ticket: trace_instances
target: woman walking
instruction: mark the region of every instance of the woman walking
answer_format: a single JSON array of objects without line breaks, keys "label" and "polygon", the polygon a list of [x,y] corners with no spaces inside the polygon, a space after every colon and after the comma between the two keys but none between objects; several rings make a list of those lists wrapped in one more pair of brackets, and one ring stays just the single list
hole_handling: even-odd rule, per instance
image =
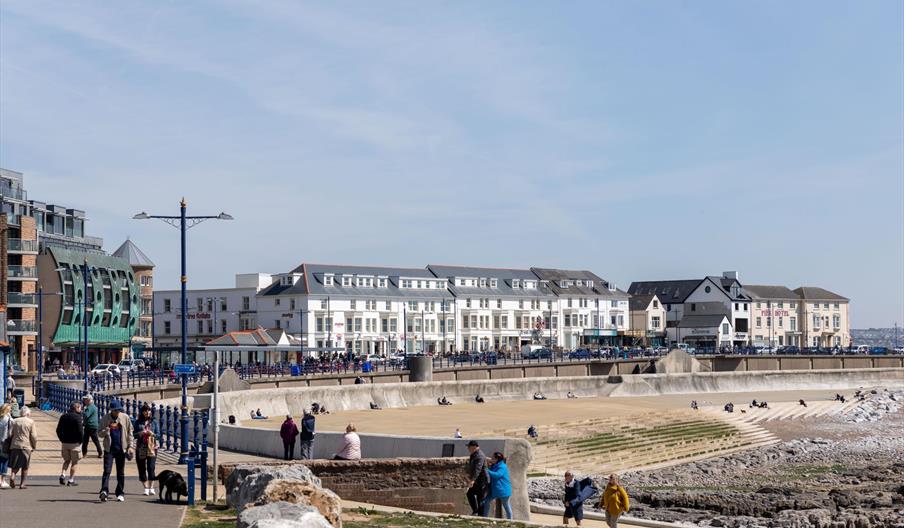
[{"label": "woman walking", "polygon": [[134,430],[137,450],[136,457],[139,479],[144,484],[144,495],[155,495],[154,483],[156,478],[155,469],[156,462],[157,440],[159,433],[157,422],[153,418],[151,408],[146,404],[141,407],[138,417],[135,421]]},{"label": "woman walking", "polygon": [[617,528],[620,516],[628,511],[630,507],[629,498],[627,492],[619,483],[617,474],[610,475],[607,487],[604,491],[600,506],[605,512],[607,525],[611,528]]},{"label": "woman walking", "polygon": [[494,500],[498,501],[502,505],[507,519],[512,519],[512,512],[510,501],[512,490],[509,473],[503,454],[499,452],[494,452],[491,465],[486,469],[490,479],[490,487],[489,492],[483,504],[483,517],[489,517],[491,506]]},{"label": "woman walking", "polygon": [[3,404],[0,408],[0,489],[5,489],[11,487],[6,481],[8,470],[8,460],[9,454],[6,450],[6,439],[10,438],[12,421],[10,404]]},{"label": "woman walking", "polygon": [[20,416],[12,421],[12,436],[10,448],[9,466],[12,472],[10,479],[10,486],[15,488],[15,476],[21,469],[22,475],[19,486],[20,489],[26,489],[26,480],[32,452],[37,448],[37,438],[34,421],[30,417],[30,409],[24,406],[20,411]]},{"label": "woman walking", "polygon": [[292,460],[294,457],[294,452],[296,440],[299,434],[298,428],[291,415],[287,415],[285,420],[281,426],[280,433],[284,448],[284,460]]}]

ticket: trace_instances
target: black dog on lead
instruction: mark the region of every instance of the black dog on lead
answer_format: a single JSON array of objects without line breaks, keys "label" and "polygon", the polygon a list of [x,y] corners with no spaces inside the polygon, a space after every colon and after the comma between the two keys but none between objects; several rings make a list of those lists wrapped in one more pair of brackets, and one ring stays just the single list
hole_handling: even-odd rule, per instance
[{"label": "black dog on lead", "polygon": [[159,484],[159,493],[158,497],[160,501],[164,501],[164,491],[165,493],[165,503],[173,503],[173,493],[177,495],[176,502],[180,500],[181,496],[187,496],[188,494],[186,482],[179,473],[170,470],[166,470],[161,472],[156,476]]}]

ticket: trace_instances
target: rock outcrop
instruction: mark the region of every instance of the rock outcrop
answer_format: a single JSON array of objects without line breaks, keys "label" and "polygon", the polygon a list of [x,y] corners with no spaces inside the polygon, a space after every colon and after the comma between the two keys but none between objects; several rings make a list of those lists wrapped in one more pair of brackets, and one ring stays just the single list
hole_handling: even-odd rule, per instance
[{"label": "rock outcrop", "polygon": [[330,524],[319,513],[316,509],[310,506],[285,502],[274,502],[265,505],[249,507],[244,509],[239,515],[236,528],[330,528]]},{"label": "rock outcrop", "polygon": [[341,528],[341,500],[335,493],[321,487],[321,481],[305,466],[301,464],[273,466],[238,465],[226,479],[227,504],[235,508],[239,516],[238,528],[271,528],[280,527],[295,528],[296,524],[285,524],[292,522],[302,522],[305,528],[333,527]]}]

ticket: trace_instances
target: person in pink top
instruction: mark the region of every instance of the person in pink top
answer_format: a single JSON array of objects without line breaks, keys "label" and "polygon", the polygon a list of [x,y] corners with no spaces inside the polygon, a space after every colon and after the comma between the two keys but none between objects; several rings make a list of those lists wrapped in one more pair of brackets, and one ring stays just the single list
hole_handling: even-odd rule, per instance
[{"label": "person in pink top", "polygon": [[348,424],[346,428],[346,433],[343,438],[343,443],[340,451],[334,455],[333,460],[361,460],[361,447],[360,438],[356,432],[356,427],[352,424]]}]

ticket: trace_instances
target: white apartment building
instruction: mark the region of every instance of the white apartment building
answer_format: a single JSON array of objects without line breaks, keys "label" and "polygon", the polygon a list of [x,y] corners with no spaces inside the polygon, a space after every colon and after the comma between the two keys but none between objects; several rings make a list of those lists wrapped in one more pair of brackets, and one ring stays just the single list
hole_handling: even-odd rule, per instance
[{"label": "white apartment building", "polygon": [[751,341],[754,346],[769,346],[776,347],[788,345],[793,346],[808,346],[801,344],[800,296],[785,286],[761,285],[745,285],[744,288],[752,298],[753,307],[752,312]]},{"label": "white apartment building", "polygon": [[459,330],[455,337],[454,346],[456,351],[478,352],[494,350],[509,353],[517,352],[523,344],[544,344],[548,346],[550,341],[557,344],[561,338],[559,323],[561,316],[559,302],[547,283],[528,270],[435,265],[428,265],[427,269],[436,277],[448,282],[448,287],[454,298],[454,316]]},{"label": "white apartment building", "polygon": [[433,353],[453,347],[455,333],[454,306],[445,280],[438,278],[425,269],[327,265],[305,263],[289,273],[275,276],[271,286],[260,292],[257,303],[259,324],[266,328],[280,328],[301,339],[307,348],[316,351],[339,348],[356,355],[380,354],[384,355],[399,351]]},{"label": "white apartment building", "polygon": [[[234,288],[205,289],[189,290],[187,294],[188,308],[187,315],[188,323],[187,342],[189,347],[202,346],[212,339],[229,332],[240,330],[252,330],[258,328],[257,307],[257,293],[271,285],[272,275],[259,273],[248,274],[236,274]],[[153,295],[153,324],[154,348],[181,346],[181,290],[154,290]]]},{"label": "white apartment building", "polygon": [[611,283],[588,271],[541,268],[534,267],[530,270],[546,284],[558,299],[562,332],[558,345],[568,349],[612,345],[624,345],[628,337],[631,323],[630,318],[629,295]]}]

